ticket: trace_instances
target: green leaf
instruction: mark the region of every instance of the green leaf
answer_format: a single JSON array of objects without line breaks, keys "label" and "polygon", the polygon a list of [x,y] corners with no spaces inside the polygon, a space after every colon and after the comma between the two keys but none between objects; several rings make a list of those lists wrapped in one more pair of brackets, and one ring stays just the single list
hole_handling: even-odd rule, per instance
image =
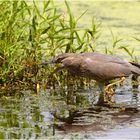
[{"label": "green leaf", "polygon": [[68,43],[66,47],[65,53],[68,53],[70,49],[70,44]]},{"label": "green leaf", "polygon": [[139,42],[140,42],[140,39],[135,37],[132,37]]},{"label": "green leaf", "polygon": [[77,23],[79,19],[84,15],[85,15],[88,10],[88,9],[84,11],[76,20]]},{"label": "green leaf", "polygon": [[131,57],[132,58],[133,58],[133,54],[134,50],[133,49],[131,53],[130,50],[126,47],[128,46],[120,46],[119,49],[124,49]]},{"label": "green leaf", "polygon": [[50,4],[50,0],[46,1],[48,2],[44,1],[43,13],[45,13],[47,8],[48,8],[49,4]]},{"label": "green leaf", "polygon": [[72,14],[72,13],[69,6],[68,2],[65,0],[65,2],[69,16],[70,20],[69,18],[69,24],[71,28],[74,28],[76,24],[74,17]]}]

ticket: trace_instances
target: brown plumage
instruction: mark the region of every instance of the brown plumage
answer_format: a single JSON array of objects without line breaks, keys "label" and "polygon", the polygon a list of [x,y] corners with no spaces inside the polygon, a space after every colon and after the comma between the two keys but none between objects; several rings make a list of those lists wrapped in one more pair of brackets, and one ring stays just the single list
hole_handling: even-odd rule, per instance
[{"label": "brown plumage", "polygon": [[109,55],[102,54],[92,52],[94,53],[82,53],[78,54],[74,53],[66,53],[58,55],[57,57],[53,59],[53,63],[62,63],[62,64],[64,67],[65,68],[72,73],[81,76],[88,77],[97,81],[101,82],[105,82],[112,79],[122,77],[126,77],[132,74],[140,75],[140,70],[139,65],[132,62],[129,62],[118,57],[113,56]]},{"label": "brown plumage", "polygon": [[66,69],[73,74],[81,76],[88,77],[97,81],[99,84],[100,89],[104,92],[103,89],[105,83],[108,83],[108,81],[116,78],[127,77],[132,74],[140,75],[140,65],[133,62],[129,62],[125,60],[124,60],[119,57],[108,55],[93,52],[91,53],[78,53],[80,54],[74,53],[67,53],[61,54],[55,57],[51,62],[54,63],[61,63],[62,65],[62,69]]}]

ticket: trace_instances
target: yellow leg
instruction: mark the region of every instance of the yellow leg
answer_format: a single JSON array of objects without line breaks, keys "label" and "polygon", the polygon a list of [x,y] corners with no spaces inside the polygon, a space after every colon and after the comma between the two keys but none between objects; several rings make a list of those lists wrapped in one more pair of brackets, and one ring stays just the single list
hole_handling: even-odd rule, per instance
[{"label": "yellow leg", "polygon": [[111,87],[117,84],[118,82],[121,86],[122,85],[124,80],[125,80],[125,77],[122,77],[120,80],[110,84],[106,86],[104,90],[105,92],[105,98],[108,103],[111,103],[111,99],[114,95],[114,89]]},{"label": "yellow leg", "polygon": [[120,86],[122,86],[125,79],[125,77],[122,77],[118,82]]},{"label": "yellow leg", "polygon": [[114,97],[114,88],[112,87],[107,87],[109,88],[105,89],[105,99],[108,104],[114,103],[112,101],[112,99],[113,95]]},{"label": "yellow leg", "polygon": [[107,90],[114,85],[116,85],[118,82],[121,86],[122,85],[124,80],[125,80],[125,77],[122,77],[120,80],[110,84],[105,87],[105,92]]}]

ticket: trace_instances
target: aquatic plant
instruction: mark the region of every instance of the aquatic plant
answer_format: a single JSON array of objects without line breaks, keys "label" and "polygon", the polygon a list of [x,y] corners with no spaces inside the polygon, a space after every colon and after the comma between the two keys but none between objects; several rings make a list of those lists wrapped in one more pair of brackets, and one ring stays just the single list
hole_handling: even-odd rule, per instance
[{"label": "aquatic plant", "polygon": [[[96,51],[97,46],[96,42],[100,36],[99,32],[100,28],[100,23],[96,23],[94,16],[92,19],[91,27],[87,28],[80,26],[79,21],[86,14],[87,10],[83,11],[78,17],[75,17],[67,1],[65,3],[66,10],[57,8],[53,0],[47,0],[49,1],[39,2],[39,4],[35,1],[25,2],[27,1],[1,1],[0,4],[0,62],[0,87],[11,87],[11,85],[17,85],[17,87],[21,85],[35,85],[39,88],[38,84],[46,84],[50,73],[57,67],[49,65],[45,67],[40,66],[41,62],[47,61],[55,56],[60,53],[72,52],[76,52],[80,53],[83,52]],[[68,86],[76,85],[81,87],[85,85],[89,87],[89,79],[85,79],[77,77],[72,78],[70,74],[64,71],[60,74],[54,74],[50,82],[55,89],[55,84],[63,86],[67,85]],[[116,54],[117,50],[123,49],[130,57],[132,61],[138,61],[134,54],[134,49],[130,50],[127,45],[121,45],[122,40],[114,36],[111,30],[112,40],[112,47],[105,47],[105,53],[110,54]]]},{"label": "aquatic plant", "polygon": [[[39,65],[42,61],[47,60],[59,53],[66,52],[76,52],[95,51],[95,46],[94,42],[98,37],[98,28],[99,24],[95,25],[94,17],[92,21],[92,27],[83,29],[79,27],[78,22],[81,17],[87,12],[85,11],[77,18],[75,18],[70,9],[70,7],[67,1],[65,1],[66,9],[67,7],[67,12],[63,12],[62,10],[57,9],[53,1],[49,0],[50,1],[40,2],[39,6],[35,1],[30,2],[22,1],[0,1],[0,39],[1,37],[0,44],[0,84],[3,86],[9,85],[17,83],[26,84],[36,84],[40,81],[42,81],[42,77],[52,71],[55,68],[49,67],[45,70]],[[61,76],[54,76],[55,80],[59,81],[61,78],[62,80]]]}]

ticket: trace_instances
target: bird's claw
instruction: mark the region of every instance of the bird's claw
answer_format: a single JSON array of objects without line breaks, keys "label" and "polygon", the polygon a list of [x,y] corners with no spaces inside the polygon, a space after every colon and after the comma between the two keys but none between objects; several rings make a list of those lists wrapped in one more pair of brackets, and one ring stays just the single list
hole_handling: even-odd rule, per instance
[{"label": "bird's claw", "polygon": [[106,86],[105,91],[105,98],[107,103],[109,104],[113,104],[115,102],[111,100],[113,99],[112,98],[114,95],[114,90],[115,89],[111,88],[111,85],[107,85],[109,86]]},{"label": "bird's claw", "polygon": [[115,93],[113,88],[111,87],[117,84],[118,82],[121,87],[123,84],[124,79],[125,81],[125,77],[122,77],[120,80],[110,84],[106,86],[104,90],[106,102],[109,104],[115,103],[111,101],[113,100],[111,100]]}]

